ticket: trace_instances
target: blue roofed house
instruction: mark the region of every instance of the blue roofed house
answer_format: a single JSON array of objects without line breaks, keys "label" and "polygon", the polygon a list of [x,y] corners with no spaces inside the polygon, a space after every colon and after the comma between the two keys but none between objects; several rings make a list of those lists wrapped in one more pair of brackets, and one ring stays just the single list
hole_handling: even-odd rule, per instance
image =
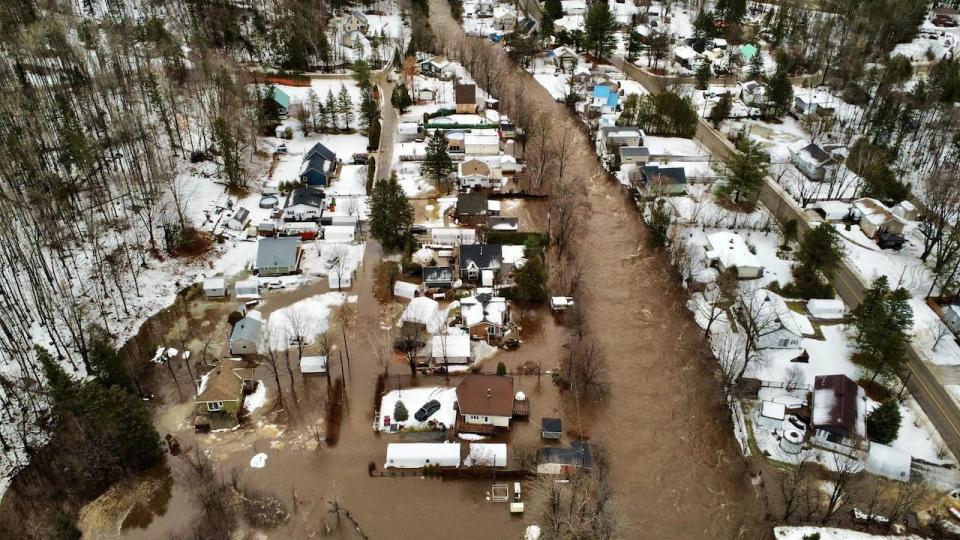
[{"label": "blue roofed house", "polygon": [[602,112],[613,112],[619,104],[619,92],[614,83],[599,83],[594,85],[591,104],[592,108],[598,109]]}]

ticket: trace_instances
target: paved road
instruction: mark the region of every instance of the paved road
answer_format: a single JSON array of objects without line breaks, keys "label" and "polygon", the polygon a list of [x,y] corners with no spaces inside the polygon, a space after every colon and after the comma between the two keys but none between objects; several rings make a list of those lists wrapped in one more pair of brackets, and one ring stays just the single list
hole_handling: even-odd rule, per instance
[{"label": "paved road", "polygon": [[394,142],[398,121],[398,115],[392,104],[390,99],[395,84],[386,79],[393,70],[388,66],[372,78],[375,84],[379,87],[381,95],[381,134],[380,149],[376,156],[377,166],[375,181],[388,179],[392,168]]},{"label": "paved road", "polygon": [[[960,407],[944,387],[944,382],[938,379],[937,373],[943,371],[923,359],[923,354],[912,344],[907,353],[907,365],[903,378],[907,380],[907,387],[936,428],[953,454],[960,456]],[[768,177],[761,193],[761,201],[781,223],[794,219],[801,225],[801,234],[812,228],[804,212],[787,193]],[[832,283],[846,303],[852,306],[858,305],[869,285],[860,275],[849,260],[845,259],[833,277]],[[701,118],[699,122],[695,138],[717,157],[723,159],[735,150],[731,142]],[[664,88],[663,80],[619,58],[610,58],[611,63],[623,70],[628,77],[638,82],[651,93],[661,92]]]}]

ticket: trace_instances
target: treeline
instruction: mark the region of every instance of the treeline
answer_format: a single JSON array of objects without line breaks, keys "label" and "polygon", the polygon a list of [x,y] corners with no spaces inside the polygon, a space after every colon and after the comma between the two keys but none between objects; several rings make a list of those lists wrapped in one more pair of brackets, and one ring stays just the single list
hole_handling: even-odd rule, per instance
[{"label": "treeline", "polygon": [[[32,407],[53,435],[49,445],[32,453],[33,465],[23,471],[6,496],[13,506],[0,514],[0,535],[9,538],[60,538],[59,534],[71,529],[72,515],[78,507],[127,475],[145,470],[157,464],[163,455],[158,434],[154,428],[149,414],[119,353],[112,344],[113,338],[101,328],[95,327],[88,330],[91,336],[89,360],[91,378],[80,378],[69,375],[49,351],[38,347],[36,353],[46,384],[30,386],[21,396],[26,400],[22,405]],[[15,443],[7,438],[23,436],[19,429],[5,430],[6,435],[0,438],[5,450]]]}]

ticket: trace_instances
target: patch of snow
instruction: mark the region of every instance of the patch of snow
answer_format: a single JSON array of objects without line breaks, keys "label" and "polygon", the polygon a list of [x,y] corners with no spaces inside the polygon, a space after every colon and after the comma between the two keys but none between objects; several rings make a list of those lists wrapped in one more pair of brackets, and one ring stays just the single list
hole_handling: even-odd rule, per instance
[{"label": "patch of snow", "polygon": [[250,467],[259,469],[265,467],[266,463],[268,457],[266,453],[258,453],[251,458],[250,463]]}]

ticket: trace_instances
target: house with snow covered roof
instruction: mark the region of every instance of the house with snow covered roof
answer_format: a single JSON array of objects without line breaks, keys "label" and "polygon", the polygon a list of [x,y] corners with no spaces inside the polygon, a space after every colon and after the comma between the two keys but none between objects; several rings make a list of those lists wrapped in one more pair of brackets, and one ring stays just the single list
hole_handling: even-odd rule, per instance
[{"label": "house with snow covered roof", "polygon": [[577,66],[580,60],[579,55],[569,47],[564,46],[560,46],[548,52],[548,58],[552,59],[556,66],[563,69]]},{"label": "house with snow covered roof", "polygon": [[489,273],[491,280],[501,268],[503,261],[503,246],[495,244],[465,244],[459,246],[458,255],[458,272],[461,280],[468,283],[479,283],[487,276],[483,274]]},{"label": "house with snow covered roof", "polygon": [[[447,77],[454,75],[454,65],[444,57],[436,56],[418,63],[422,74],[437,77]],[[433,94],[429,100],[435,99],[435,90],[429,89]]]},{"label": "house with snow covered roof", "polygon": [[463,328],[468,331],[473,338],[487,341],[489,343],[497,343],[507,332],[510,325],[511,319],[509,302],[504,298],[495,296],[492,288],[482,288],[477,288],[477,295],[460,299],[460,310]]},{"label": "house with snow covered roof", "polygon": [[615,153],[619,147],[628,146],[634,147],[643,146],[645,135],[642,129],[636,126],[601,126],[597,132],[597,142],[598,151],[606,153]]},{"label": "house with snow covered roof", "polygon": [[358,9],[352,9],[341,19],[340,26],[343,32],[346,33],[357,31],[365,34],[369,27],[368,19],[362,11]]},{"label": "house with snow covered roof", "polygon": [[502,32],[511,32],[515,29],[518,20],[516,13],[512,7],[504,4],[496,4],[493,9],[493,28]]},{"label": "house with snow covered roof", "polygon": [[828,169],[838,164],[836,159],[819,145],[815,143],[803,144],[803,142],[789,146],[791,161],[804,175],[813,180],[818,181],[822,181],[826,179]]},{"label": "house with snow covered roof", "polygon": [[457,365],[466,365],[470,363],[472,358],[471,351],[471,340],[469,334],[454,334],[456,335],[446,334],[434,335],[431,339],[431,356],[435,364],[442,365],[446,364]]},{"label": "house with snow covered roof", "polygon": [[803,337],[814,333],[814,329],[808,319],[803,314],[791,311],[782,297],[766,289],[761,288],[752,293],[739,296],[738,302],[748,315],[755,319],[752,325],[757,334],[755,338],[755,345],[757,349],[776,349],[799,348]]},{"label": "house with snow covered roof", "polygon": [[282,216],[284,221],[296,221],[300,222],[307,221],[319,221],[323,215],[324,203],[324,191],[310,187],[304,187],[293,190],[289,193],[285,201],[284,208]]},{"label": "house with snow covered roof", "polygon": [[907,222],[878,200],[871,198],[863,198],[853,201],[853,212],[859,218],[861,231],[869,238],[873,238],[880,232],[895,234],[902,234]]},{"label": "house with snow covered roof", "polygon": [[644,184],[643,187],[647,192],[666,195],[681,195],[685,193],[688,185],[685,169],[682,167],[661,167],[654,165],[642,166],[641,173]]},{"label": "house with snow covered roof", "polygon": [[749,248],[743,238],[733,232],[721,231],[707,235],[707,243],[705,247],[706,257],[710,265],[723,272],[733,268],[736,272],[739,279],[747,279],[760,278],[763,274],[763,263]]},{"label": "house with snow covered roof", "polygon": [[761,106],[767,102],[769,87],[764,83],[757,81],[738,82],[740,89],[739,98],[747,106],[757,107]]},{"label": "house with snow covered roof", "polygon": [[863,457],[870,446],[866,436],[866,399],[864,390],[854,381],[842,374],[816,376],[812,393],[811,418],[810,425],[814,432],[811,442],[815,445],[830,450]]}]

